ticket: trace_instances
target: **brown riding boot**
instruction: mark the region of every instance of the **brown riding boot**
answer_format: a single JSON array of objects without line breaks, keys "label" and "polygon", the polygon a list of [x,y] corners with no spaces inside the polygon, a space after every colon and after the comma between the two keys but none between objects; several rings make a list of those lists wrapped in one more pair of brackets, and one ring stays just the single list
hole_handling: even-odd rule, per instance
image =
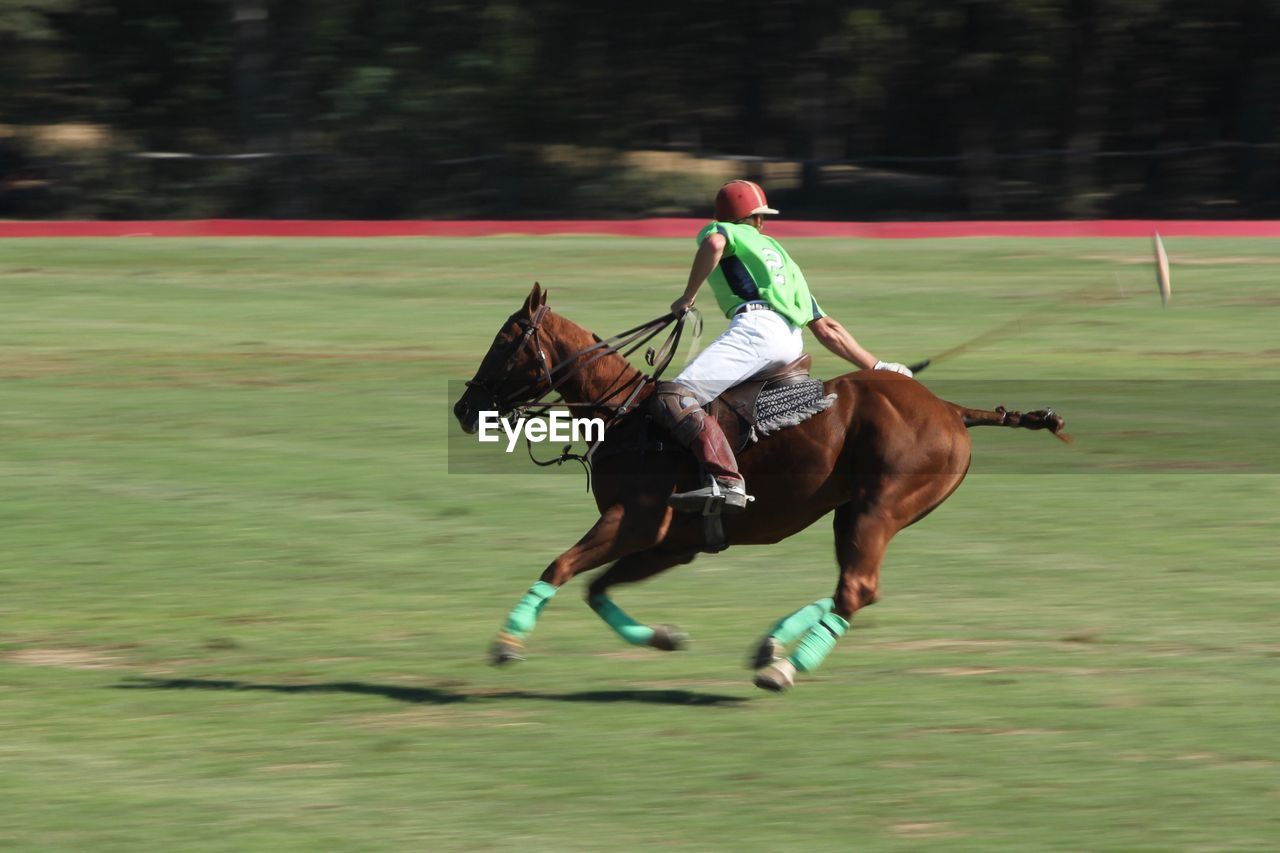
[{"label": "brown riding boot", "polygon": [[702,488],[672,495],[668,499],[667,504],[678,511],[710,515],[721,511],[730,513],[743,511],[753,498],[746,493],[744,480],[739,472],[734,454],[718,422],[709,416],[703,419],[703,427],[690,443],[689,448],[710,476],[711,484]]}]

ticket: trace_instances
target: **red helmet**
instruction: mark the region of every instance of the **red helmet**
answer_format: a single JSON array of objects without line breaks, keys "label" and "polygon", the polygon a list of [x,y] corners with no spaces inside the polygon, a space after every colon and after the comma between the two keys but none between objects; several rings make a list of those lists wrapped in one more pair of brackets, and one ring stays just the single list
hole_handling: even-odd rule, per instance
[{"label": "red helmet", "polygon": [[715,216],[718,221],[734,222],[756,214],[777,214],[778,211],[769,207],[764,192],[760,186],[752,182],[744,180],[734,180],[721,187],[715,199]]}]

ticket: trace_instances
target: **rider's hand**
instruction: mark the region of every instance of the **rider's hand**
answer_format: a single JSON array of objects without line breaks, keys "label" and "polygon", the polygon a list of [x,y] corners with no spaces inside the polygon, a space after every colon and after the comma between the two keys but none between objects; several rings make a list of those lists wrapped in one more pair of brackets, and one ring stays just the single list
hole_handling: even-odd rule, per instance
[{"label": "rider's hand", "polygon": [[683,296],[671,304],[670,309],[671,313],[678,317],[683,316],[694,305],[695,297],[689,296]]},{"label": "rider's hand", "polygon": [[885,370],[895,372],[910,378],[913,377],[912,371],[904,365],[899,363],[890,363],[878,360],[872,369],[879,370]]}]

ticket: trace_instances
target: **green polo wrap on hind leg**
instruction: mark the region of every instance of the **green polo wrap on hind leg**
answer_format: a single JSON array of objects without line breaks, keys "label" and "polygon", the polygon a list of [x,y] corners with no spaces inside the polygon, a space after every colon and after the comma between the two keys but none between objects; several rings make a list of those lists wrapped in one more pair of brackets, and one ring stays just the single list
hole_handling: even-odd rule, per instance
[{"label": "green polo wrap on hind leg", "polygon": [[796,669],[803,672],[811,672],[817,669],[849,626],[849,622],[835,613],[826,613],[804,636],[789,659]]},{"label": "green polo wrap on hind leg", "polygon": [[768,636],[773,637],[785,646],[789,645],[798,637],[815,626],[821,618],[832,610],[834,605],[833,599],[827,598],[810,604],[783,618],[768,632]]},{"label": "green polo wrap on hind leg", "polygon": [[632,645],[647,646],[654,635],[653,629],[635,621],[605,595],[597,595],[588,597],[588,604],[619,636]]},{"label": "green polo wrap on hind leg", "polygon": [[540,580],[529,589],[510,613],[504,626],[504,630],[516,637],[524,639],[533,631],[539,615],[546,604],[557,593],[557,587]]}]

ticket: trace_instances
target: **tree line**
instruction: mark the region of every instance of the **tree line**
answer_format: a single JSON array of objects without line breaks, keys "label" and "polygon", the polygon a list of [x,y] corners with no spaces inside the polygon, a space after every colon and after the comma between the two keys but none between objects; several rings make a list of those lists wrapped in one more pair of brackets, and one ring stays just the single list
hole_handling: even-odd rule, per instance
[{"label": "tree line", "polygon": [[[1280,212],[1280,50],[1280,0],[883,0],[851,3],[748,0],[717,8],[671,2],[476,0],[468,3],[390,0],[0,0],[0,207],[1,215],[186,216],[550,216],[706,212],[706,191],[727,173],[768,178],[798,215],[875,218],[906,216],[1266,216]],[[668,159],[637,160],[637,151],[667,152]]]}]

